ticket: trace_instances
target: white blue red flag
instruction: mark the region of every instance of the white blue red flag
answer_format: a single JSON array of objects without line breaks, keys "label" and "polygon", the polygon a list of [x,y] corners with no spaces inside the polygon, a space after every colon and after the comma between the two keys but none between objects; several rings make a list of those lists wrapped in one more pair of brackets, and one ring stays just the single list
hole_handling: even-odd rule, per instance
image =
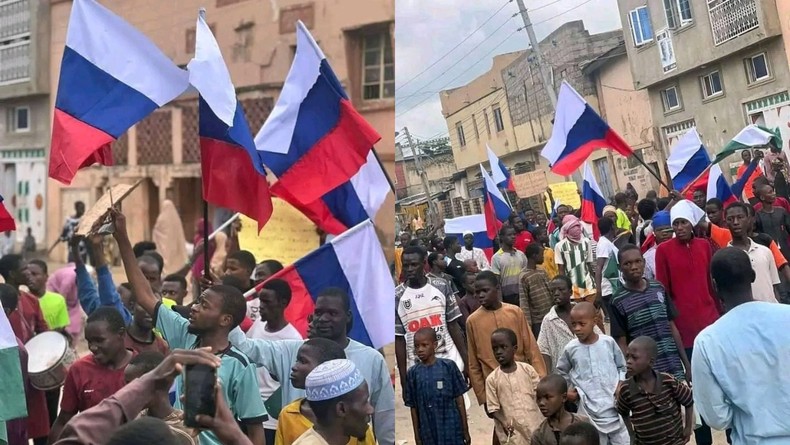
[{"label": "white blue red flag", "polygon": [[288,197],[309,206],[324,196],[328,192],[349,181],[368,160],[368,155],[374,145],[381,137],[354,108],[331,68],[325,56],[301,21],[297,23],[295,57],[275,107],[255,138],[255,144],[262,162],[279,180],[272,185],[272,192],[277,196]]},{"label": "white blue red flag", "polygon": [[680,191],[688,191],[692,192],[697,189],[705,190],[707,187],[707,175],[704,174],[711,165],[711,161],[698,133],[696,128],[691,128],[679,139],[671,149],[670,155],[667,160],[667,167],[669,171],[672,182],[673,188]]},{"label": "white blue red flag", "polygon": [[199,129],[201,156],[203,198],[210,203],[242,213],[257,221],[259,231],[271,216],[273,208],[265,171],[257,159],[254,141],[241,105],[238,101],[232,81],[218,44],[205,20],[205,11],[201,10],[197,20],[195,57],[188,65],[190,83],[199,91]]},{"label": "white blue red flag", "polygon": [[132,126],[185,91],[189,84],[187,72],[179,68],[148,39],[132,26],[94,0],[75,0],[72,7],[61,66],[53,119],[49,177],[69,185],[79,169],[97,163],[104,165],[113,165],[111,144]]},{"label": "white blue red flag", "polygon": [[480,164],[483,181],[484,211],[487,233],[490,239],[494,239],[503,225],[508,219],[512,210],[491,177]]},{"label": "white blue red flag", "polygon": [[723,174],[722,170],[718,164],[713,164],[708,172],[707,193],[707,199],[719,198],[725,207],[731,203],[737,201],[737,198]]},{"label": "white blue red flag", "polygon": [[507,168],[501,160],[496,155],[487,143],[486,145],[488,158],[492,173],[491,175],[498,188],[509,190],[515,192],[515,186],[512,178]]},{"label": "white blue red flag", "polygon": [[0,404],[0,443],[4,443],[5,421],[21,418],[25,418],[28,414],[25,395],[25,383],[23,379],[19,346],[22,344],[17,339],[3,308],[0,303],[0,400],[3,400]]},{"label": "white blue red flag", "polygon": [[551,167],[551,171],[559,175],[568,176],[581,166],[593,151],[600,149],[610,149],[626,157],[632,155],[633,151],[627,143],[613,130],[609,126],[567,82],[563,81],[558,95],[556,112],[551,136],[540,154],[547,159]]},{"label": "white blue red flag", "polygon": [[465,232],[472,232],[473,236],[473,247],[482,249],[489,261],[493,256],[493,243],[492,239],[488,237],[486,221],[484,214],[477,214],[473,215],[463,216],[445,220],[445,224],[444,229],[447,236],[456,236],[463,247],[464,243],[463,236]]},{"label": "white blue red flag", "polygon": [[603,210],[607,202],[588,163],[585,163],[582,189],[581,204],[581,220],[592,225],[594,238],[597,240],[600,237],[597,225],[599,218],[603,217]]},{"label": "white blue red flag", "polygon": [[[340,288],[349,295],[353,320],[349,337],[368,346],[379,348],[394,342],[394,284],[383,252],[373,224],[369,219],[323,245],[271,277],[285,280],[290,285],[292,292],[291,300],[285,311],[285,318],[306,338],[308,327],[308,317],[313,313],[315,301],[321,292],[331,287]],[[248,300],[255,298],[254,292],[249,292]]]},{"label": "white blue red flag", "polygon": [[15,231],[16,229],[15,221],[5,206],[3,197],[0,195],[0,232]]}]

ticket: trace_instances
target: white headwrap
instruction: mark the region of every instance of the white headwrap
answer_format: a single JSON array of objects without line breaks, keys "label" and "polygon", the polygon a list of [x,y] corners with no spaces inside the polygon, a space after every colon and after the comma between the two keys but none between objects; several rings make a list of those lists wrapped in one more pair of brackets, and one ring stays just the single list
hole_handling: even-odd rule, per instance
[{"label": "white headwrap", "polygon": [[704,211],[691,201],[687,200],[682,200],[674,205],[671,209],[670,214],[672,225],[678,219],[684,219],[688,221],[693,225],[695,225],[707,215]]}]

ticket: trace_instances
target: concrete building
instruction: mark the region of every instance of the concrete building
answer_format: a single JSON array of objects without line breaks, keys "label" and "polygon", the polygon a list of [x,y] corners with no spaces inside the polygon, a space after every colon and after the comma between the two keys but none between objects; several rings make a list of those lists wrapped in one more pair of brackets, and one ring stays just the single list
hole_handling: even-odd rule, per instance
[{"label": "concrete building", "polygon": [[[624,41],[609,51],[584,64],[582,72],[592,80],[597,94],[598,112],[607,122],[655,172],[665,179],[665,156],[653,123],[647,90],[635,90]],[[608,197],[619,191],[624,190],[628,183],[632,184],[641,198],[650,190],[658,190],[660,186],[658,180],[642,165],[633,156],[628,158],[606,151],[598,151],[593,154],[589,160],[603,193]]]},{"label": "concrete building", "polygon": [[48,215],[47,174],[46,154],[50,136],[50,83],[49,70],[50,20],[49,1],[39,0],[7,0],[0,3],[0,193],[5,199],[4,204],[16,221],[15,240],[22,243],[28,227],[38,242],[38,249],[44,248],[46,226],[53,224],[58,225],[60,220]]},{"label": "concrete building", "polygon": [[[160,0],[101,0],[103,4],[144,33],[179,66],[185,66],[193,56],[197,11],[206,6],[208,22],[216,35],[253,133],[259,130],[275,103],[295,53],[295,21],[302,20],[317,40],[355,106],[384,138],[375,146],[389,176],[394,177],[394,80],[393,47],[394,1],[390,0],[365,1],[287,0],[276,2],[261,0],[232,0],[164,2]],[[191,239],[195,221],[202,212],[196,96],[184,96],[154,113],[126,133],[113,147],[115,167],[93,167],[80,172],[69,188],[53,180],[48,181],[48,214],[58,220],[72,211],[74,201],[80,199],[89,204],[95,201],[106,187],[115,183],[143,180],[143,184],[123,203],[130,220],[138,222],[130,227],[132,240],[148,239],[161,202],[167,197],[174,201],[184,222],[187,239]],[[72,0],[51,0],[52,25],[49,74],[49,89],[55,93]],[[384,236],[384,246],[393,246],[394,234],[392,209],[394,198],[389,198],[375,222]],[[49,223],[47,237],[51,242],[57,236],[58,224]]]},{"label": "concrete building", "polygon": [[712,0],[704,1],[678,0],[621,0],[618,4],[626,37],[626,46],[635,88],[647,90],[654,124],[659,130],[661,143],[666,153],[676,140],[691,127],[696,127],[709,151],[713,153],[718,151],[747,124],[753,123],[780,128],[786,141],[790,135],[790,92],[790,68],[788,61],[787,35],[782,32],[790,27],[786,22],[790,8],[785,0]]}]

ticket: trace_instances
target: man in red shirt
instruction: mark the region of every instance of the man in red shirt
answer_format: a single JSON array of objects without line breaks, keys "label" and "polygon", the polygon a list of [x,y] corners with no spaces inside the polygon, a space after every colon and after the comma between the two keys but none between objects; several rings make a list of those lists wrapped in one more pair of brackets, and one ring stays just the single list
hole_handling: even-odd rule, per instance
[{"label": "man in red shirt", "polygon": [[[713,293],[709,270],[713,252],[711,244],[705,240],[693,237],[694,227],[705,215],[704,211],[689,200],[681,200],[671,208],[671,222],[676,237],[659,244],[656,251],[656,278],[663,285],[679,313],[674,321],[680,334],[687,356],[691,359],[695,338],[703,329],[712,324],[720,317],[721,309]],[[703,423],[695,432],[696,444],[712,444],[710,428]]]},{"label": "man in red shirt", "polygon": [[527,246],[533,243],[534,239],[531,233],[525,229],[524,222],[517,213],[512,213],[509,218],[509,222],[516,232],[516,237],[514,243],[514,248],[523,253],[525,252]]}]

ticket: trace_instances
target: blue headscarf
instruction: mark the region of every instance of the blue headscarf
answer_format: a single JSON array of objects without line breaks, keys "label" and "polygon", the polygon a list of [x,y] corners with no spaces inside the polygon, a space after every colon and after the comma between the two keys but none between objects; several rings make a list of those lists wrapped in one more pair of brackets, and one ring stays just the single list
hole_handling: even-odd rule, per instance
[{"label": "blue headscarf", "polygon": [[671,226],[670,211],[663,210],[658,212],[653,216],[652,223],[653,228],[660,227],[666,227]]}]

